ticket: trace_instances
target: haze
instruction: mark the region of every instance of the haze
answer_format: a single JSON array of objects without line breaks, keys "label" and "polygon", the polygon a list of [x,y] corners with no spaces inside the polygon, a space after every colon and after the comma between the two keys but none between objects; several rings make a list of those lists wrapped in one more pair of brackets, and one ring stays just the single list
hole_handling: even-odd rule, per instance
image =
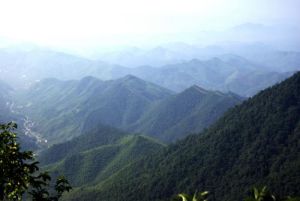
[{"label": "haze", "polygon": [[162,42],[187,42],[194,43],[201,32],[206,31],[214,32],[227,30],[240,24],[249,23],[254,23],[268,25],[284,25],[295,26],[299,21],[299,12],[300,2],[296,0],[288,0],[284,1],[276,0],[267,0],[263,1],[255,0],[248,1],[232,0],[187,0],[183,1],[165,0],[166,1],[154,0],[150,1],[144,0],[134,0],[120,1],[114,0],[106,1],[80,0],[76,1],[42,0],[35,0],[21,1],[13,0],[11,1],[0,1],[0,37],[9,39],[14,41],[31,42],[36,44],[55,47],[72,48],[98,46],[104,46],[129,45],[134,46],[156,45]]}]

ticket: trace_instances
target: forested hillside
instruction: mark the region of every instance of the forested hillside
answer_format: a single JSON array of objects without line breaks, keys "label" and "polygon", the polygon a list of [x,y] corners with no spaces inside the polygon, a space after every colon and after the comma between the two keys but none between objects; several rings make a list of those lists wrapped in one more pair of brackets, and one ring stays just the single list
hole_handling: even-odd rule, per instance
[{"label": "forested hillside", "polygon": [[26,114],[35,124],[32,129],[38,132],[47,140],[49,145],[69,140],[86,132],[92,129],[99,124],[107,125],[131,132],[136,132],[151,136],[162,140],[166,142],[172,142],[194,132],[199,132],[213,123],[229,108],[241,102],[244,99],[232,93],[224,93],[216,91],[211,91],[203,89],[197,86],[193,86],[177,94],[169,90],[131,75],[128,75],[116,80],[103,81],[93,77],[86,77],[80,80],[75,80],[63,81],[55,79],[45,79],[15,97],[20,109],[20,113]]},{"label": "forested hillside", "polygon": [[300,201],[300,0],[273,1],[249,0],[153,0],[97,0],[50,0],[0,1],[0,201],[30,200],[39,201]]},{"label": "forested hillside", "polygon": [[232,93],[224,93],[216,91],[210,91],[195,85],[179,93],[171,96],[153,105],[130,129],[136,132],[144,133],[162,140],[166,142],[171,142],[182,138],[192,133],[200,132],[205,128],[209,126],[217,120],[222,114],[235,105],[239,103],[244,99]]},{"label": "forested hillside", "polygon": [[150,105],[154,101],[167,97],[173,93],[168,90],[140,79],[133,76],[127,76],[117,80],[103,81],[93,77],[86,77],[80,80],[61,81],[54,79],[46,79],[35,85],[28,91],[16,98],[19,104],[23,106],[22,112],[28,115],[36,124],[35,129],[47,139],[50,144],[62,142],[80,135],[81,133],[93,128],[93,125],[104,124],[120,128],[124,127],[136,121]]},{"label": "forested hillside", "polygon": [[192,193],[197,190],[207,190],[211,192],[211,200],[241,200],[253,185],[268,185],[278,196],[289,195],[294,196],[299,195],[300,151],[299,141],[300,137],[300,72],[289,79],[277,85],[262,92],[226,113],[220,120],[200,135],[194,135],[172,145],[164,151],[140,160],[118,172],[106,180],[95,185],[79,189],[66,196],[66,200],[100,200],[113,201],[134,200],[157,201],[168,200],[179,192],[187,192]]},{"label": "forested hillside", "polygon": [[60,144],[55,145],[41,153],[39,158],[43,167],[51,172],[58,175],[63,173],[70,181],[74,187],[82,186],[101,181],[109,177],[125,167],[139,159],[152,153],[156,153],[164,147],[163,144],[155,140],[145,136],[129,134],[114,128],[100,125],[96,128],[70,141]]}]

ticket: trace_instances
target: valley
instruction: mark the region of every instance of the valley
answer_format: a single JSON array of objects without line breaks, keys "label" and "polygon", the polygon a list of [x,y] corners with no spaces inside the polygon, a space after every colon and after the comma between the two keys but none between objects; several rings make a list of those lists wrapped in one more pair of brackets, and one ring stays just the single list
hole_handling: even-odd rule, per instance
[{"label": "valley", "polygon": [[300,201],[300,34],[299,11],[300,3],[295,0],[277,1],[194,0],[162,1],[129,0],[121,1],[64,1],[37,0],[0,2],[0,201],[217,201]]},{"label": "valley", "polygon": [[[299,148],[297,144],[299,125],[299,98],[300,74],[297,73],[285,81],[259,93],[252,98],[247,99],[235,94],[207,90],[194,85],[179,94],[131,75],[115,80],[103,81],[90,76],[79,80],[64,81],[56,79],[44,79],[26,91],[14,92],[10,98],[16,101],[6,106],[13,116],[19,116],[23,125],[21,126],[24,136],[34,139],[37,149],[38,159],[45,170],[50,171],[53,178],[62,173],[72,182],[74,190],[64,196],[63,200],[123,200],[129,197],[133,200],[166,200],[182,190],[187,192],[197,188],[210,190],[215,199],[235,200],[240,199],[251,185],[268,184],[274,191],[279,192],[282,186],[278,181],[285,177],[285,191],[292,195],[297,194],[299,163]],[[229,180],[238,183],[238,188],[226,186]],[[279,169],[279,161],[283,161],[285,169]]]}]

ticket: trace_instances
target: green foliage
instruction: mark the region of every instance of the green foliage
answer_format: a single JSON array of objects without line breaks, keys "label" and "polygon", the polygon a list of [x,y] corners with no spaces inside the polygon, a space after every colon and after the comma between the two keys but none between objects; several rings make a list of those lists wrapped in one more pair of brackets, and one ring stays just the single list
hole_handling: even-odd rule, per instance
[{"label": "green foliage", "polygon": [[[266,186],[265,186],[261,188],[254,187],[252,195],[244,199],[246,201],[275,201],[277,200],[273,194],[268,190]],[[177,197],[181,199],[181,201],[207,201],[208,190],[200,193],[195,192],[193,196],[183,193],[177,195]],[[289,196],[285,199],[282,199],[282,201],[298,201],[299,199],[299,197],[293,197]]]},{"label": "green foliage", "polygon": [[[68,177],[68,178],[74,186],[81,186],[102,181],[109,177],[128,165],[141,158],[152,153],[157,152],[162,149],[164,145],[148,137],[137,135],[129,135],[116,129],[101,126],[96,130],[92,132],[89,132],[72,140],[53,147],[41,153],[40,159],[44,164],[48,164],[44,168],[50,171],[54,174],[58,173],[62,173]],[[63,157],[52,157],[62,152],[64,153]],[[67,151],[64,147],[68,147]]]},{"label": "green foliage", "polygon": [[51,178],[47,172],[39,173],[38,161],[34,161],[33,153],[30,151],[21,151],[19,143],[17,143],[17,136],[14,131],[17,127],[17,123],[10,122],[9,124],[0,124],[0,172],[0,200],[21,200],[23,195],[27,192],[32,196],[32,200],[41,201],[56,201],[61,197],[63,192],[68,191],[72,188],[71,187],[66,179],[62,177],[58,178],[55,187],[56,195],[50,196],[49,189],[48,189]]},{"label": "green foliage", "polygon": [[254,187],[253,190],[253,194],[252,196],[245,199],[245,201],[276,201],[276,200],[275,196],[271,194],[268,190],[266,186],[262,187],[261,189],[259,188]]},{"label": "green foliage", "polygon": [[213,91],[208,91],[197,86],[193,86],[180,93],[163,100],[153,105],[141,118],[141,119],[134,124],[131,129],[135,131],[155,137],[166,142],[172,142],[185,137],[190,134],[199,132],[213,123],[226,111],[230,108],[241,102],[242,98],[230,93],[224,93]]},{"label": "green foliage", "polygon": [[181,198],[182,201],[207,201],[207,198],[206,198],[209,193],[208,191],[203,191],[205,192],[201,192],[199,193],[195,192],[193,196],[191,196],[187,194],[182,193],[177,195],[180,199]]},{"label": "green foliage", "polygon": [[285,201],[300,201],[300,197],[294,197],[288,196]]},{"label": "green foliage", "polygon": [[104,145],[114,144],[123,137],[127,136],[129,134],[118,129],[98,124],[98,127],[85,132],[84,134],[64,143],[56,144],[45,150],[40,154],[39,160],[42,165],[46,165],[60,161],[66,158],[81,152],[87,151]]},{"label": "green foliage", "polygon": [[277,201],[275,200],[282,201],[299,201],[300,199],[300,197],[294,197],[288,196],[285,198],[278,199],[270,192],[266,186],[265,186],[261,188],[254,187],[253,190],[252,195],[243,200],[248,201]]},{"label": "green foliage", "polygon": [[211,127],[201,134],[191,136],[170,146],[165,150],[137,161],[119,171],[109,178],[97,185],[81,188],[68,195],[70,201],[80,199],[88,201],[97,199],[111,201],[135,200],[144,201],[163,201],[167,200],[181,191],[190,192],[194,189],[208,189],[213,200],[221,200],[225,201],[242,200],[248,190],[249,186],[259,186],[263,184],[270,186],[272,191],[277,193],[280,199],[286,195],[299,196],[300,152],[299,148],[300,130],[300,72],[289,79],[262,92],[239,105],[229,111]]},{"label": "green foliage", "polygon": [[86,77],[79,81],[61,81],[53,79],[44,80],[31,88],[28,93],[18,99],[19,104],[27,105],[28,102],[29,107],[24,107],[22,112],[27,113],[37,125],[37,131],[43,134],[50,144],[63,142],[86,132],[92,129],[97,125],[102,124],[122,129],[128,131],[142,133],[149,136],[157,138],[166,142],[172,142],[189,134],[199,132],[213,123],[229,108],[241,102],[241,98],[231,93],[226,94],[221,92],[209,91],[194,86],[178,94],[174,95],[168,90],[130,75],[118,80],[114,80],[105,82],[92,77]]},{"label": "green foliage", "polygon": [[50,145],[67,141],[82,134],[87,131],[93,129],[95,125],[102,124],[112,126],[118,128],[125,128],[139,119],[153,102],[170,96],[173,93],[168,90],[153,84],[132,76],[127,76],[117,80],[107,81],[103,81],[93,77],[86,77],[80,80],[64,81],[53,79],[47,79],[42,81],[30,88],[26,93],[19,95],[16,99],[19,105],[27,106],[20,112],[27,114],[38,126],[34,128],[45,137]]}]

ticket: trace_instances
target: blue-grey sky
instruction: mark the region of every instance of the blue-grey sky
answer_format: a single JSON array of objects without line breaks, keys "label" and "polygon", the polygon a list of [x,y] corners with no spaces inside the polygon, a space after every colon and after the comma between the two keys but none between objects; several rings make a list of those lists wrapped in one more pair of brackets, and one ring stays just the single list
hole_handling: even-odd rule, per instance
[{"label": "blue-grey sky", "polygon": [[122,44],[142,36],[154,35],[158,37],[165,34],[194,33],[201,31],[220,31],[247,22],[267,24],[296,24],[300,24],[300,16],[299,12],[300,4],[300,0],[28,0],[24,1],[20,0],[0,0],[0,36],[12,39],[33,42],[45,45],[71,46],[96,43],[105,45],[114,44]]}]

